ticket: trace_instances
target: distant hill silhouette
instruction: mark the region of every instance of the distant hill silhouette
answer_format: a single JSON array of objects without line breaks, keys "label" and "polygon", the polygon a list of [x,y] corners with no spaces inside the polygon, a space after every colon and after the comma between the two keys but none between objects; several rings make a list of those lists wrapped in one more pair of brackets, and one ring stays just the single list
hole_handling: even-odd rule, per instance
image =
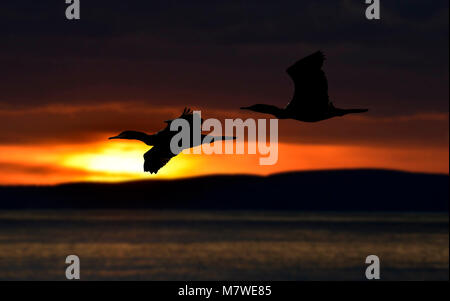
[{"label": "distant hill silhouette", "polygon": [[449,189],[449,175],[444,175],[398,172],[399,171],[363,169],[359,170],[339,170],[298,172],[278,174],[265,177],[241,175],[233,176],[223,175],[174,180],[150,180],[112,184],[98,183],[81,183],[52,186],[0,186],[0,209],[32,209],[69,208],[78,209],[99,208],[103,209],[124,208],[128,209],[143,208],[166,209],[199,209],[288,210],[333,211],[448,211]]}]

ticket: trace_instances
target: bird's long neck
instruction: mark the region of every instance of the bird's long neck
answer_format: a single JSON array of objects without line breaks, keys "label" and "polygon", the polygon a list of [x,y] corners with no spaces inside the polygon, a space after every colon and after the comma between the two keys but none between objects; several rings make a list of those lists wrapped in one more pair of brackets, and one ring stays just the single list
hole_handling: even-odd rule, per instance
[{"label": "bird's long neck", "polygon": [[145,133],[136,131],[130,131],[130,133],[123,139],[137,140],[141,141],[148,145],[153,146],[155,143],[153,135],[149,135]]},{"label": "bird's long neck", "polygon": [[261,113],[274,115],[274,116],[278,118],[282,118],[284,112],[283,109],[277,107],[273,105],[261,104],[259,104],[257,108],[252,108],[253,111]]}]

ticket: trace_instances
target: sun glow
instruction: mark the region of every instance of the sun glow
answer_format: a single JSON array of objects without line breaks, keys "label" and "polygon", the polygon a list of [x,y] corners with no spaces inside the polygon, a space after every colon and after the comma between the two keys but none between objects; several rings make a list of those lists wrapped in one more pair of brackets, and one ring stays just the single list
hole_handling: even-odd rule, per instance
[{"label": "sun glow", "polygon": [[116,143],[104,148],[100,148],[90,152],[86,152],[69,155],[63,160],[62,164],[67,167],[77,168],[81,168],[93,171],[113,173],[121,173],[136,174],[142,172],[142,168],[143,160],[142,155],[149,149],[137,144],[124,142],[120,144]]},{"label": "sun glow", "polygon": [[177,161],[176,164],[169,164],[159,171],[157,175],[152,175],[143,172],[143,162],[144,164],[143,154],[149,150],[149,146],[139,142],[127,141],[115,141],[107,144],[103,144],[98,148],[91,151],[72,154],[63,159],[62,164],[64,167],[83,169],[94,173],[85,179],[92,181],[114,181],[151,178],[171,178],[183,176],[189,168],[190,164],[182,154],[172,159],[171,161]]},{"label": "sun glow", "polygon": [[259,155],[209,155],[181,154],[175,157],[155,175],[143,172],[144,154],[150,147],[140,142],[121,140],[96,143],[57,145],[34,145],[0,146],[0,185],[17,184],[55,184],[69,182],[89,181],[110,182],[125,181],[143,179],[167,179],[216,174],[250,174],[267,175],[280,172],[319,169],[360,168],[387,168],[411,171],[448,173],[448,148],[428,148],[420,147],[390,148],[363,146],[286,144],[279,143],[279,161],[274,165],[262,166],[258,164]]}]

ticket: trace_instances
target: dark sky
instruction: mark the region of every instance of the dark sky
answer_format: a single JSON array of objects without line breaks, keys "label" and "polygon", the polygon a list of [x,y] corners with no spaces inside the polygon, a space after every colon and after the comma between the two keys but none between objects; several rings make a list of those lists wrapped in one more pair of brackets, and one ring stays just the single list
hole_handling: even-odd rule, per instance
[{"label": "dark sky", "polygon": [[325,68],[329,79],[331,99],[342,105],[359,105],[372,108],[373,114],[388,115],[402,115],[419,112],[448,112],[448,1],[381,1],[381,21],[366,20],[364,1],[89,1],[81,1],[81,21],[67,21],[64,12],[66,5],[63,0],[53,1],[5,1],[1,3],[0,33],[2,38],[0,88],[2,92],[1,104],[17,106],[40,105],[47,103],[75,103],[136,100],[148,102],[154,105],[185,105],[217,107],[228,109],[239,107],[245,98],[248,103],[256,101],[284,105],[291,97],[292,85],[285,72],[286,67],[298,59],[321,48],[328,58]]}]

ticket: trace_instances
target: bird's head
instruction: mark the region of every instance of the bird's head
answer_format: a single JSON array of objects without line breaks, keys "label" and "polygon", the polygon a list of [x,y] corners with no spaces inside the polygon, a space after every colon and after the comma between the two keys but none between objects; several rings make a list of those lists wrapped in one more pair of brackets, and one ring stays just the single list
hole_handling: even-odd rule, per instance
[{"label": "bird's head", "polygon": [[240,107],[240,109],[245,110],[249,110],[253,111],[253,108],[259,106],[257,105],[253,105],[245,107]]}]

